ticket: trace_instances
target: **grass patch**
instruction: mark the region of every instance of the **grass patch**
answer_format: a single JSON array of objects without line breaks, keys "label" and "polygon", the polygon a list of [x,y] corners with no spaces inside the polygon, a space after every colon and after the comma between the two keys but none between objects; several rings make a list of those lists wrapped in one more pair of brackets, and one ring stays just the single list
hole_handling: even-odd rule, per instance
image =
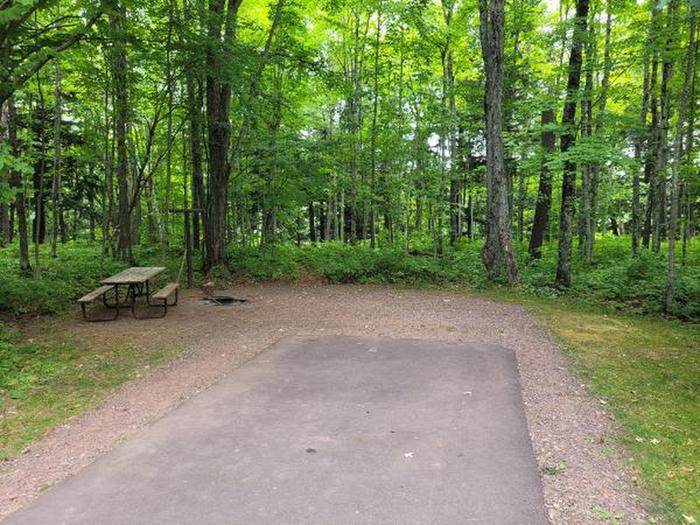
[{"label": "grass patch", "polygon": [[0,460],[17,455],[28,445],[51,429],[103,400],[125,383],[137,377],[150,367],[154,367],[172,358],[180,350],[172,345],[160,348],[145,350],[132,345],[117,344],[98,347],[77,344],[73,341],[52,335],[40,340],[22,340],[19,333],[6,330],[0,324]]},{"label": "grass patch", "polygon": [[700,522],[700,443],[697,432],[700,427],[700,354],[698,350],[700,327],[657,319],[602,313],[572,302],[529,298],[524,300],[562,342],[577,365],[582,377],[596,395],[603,399],[623,428],[620,439],[633,458],[633,468],[639,475],[640,482],[659,502],[659,511],[668,517],[669,523],[692,523],[692,518]]}]

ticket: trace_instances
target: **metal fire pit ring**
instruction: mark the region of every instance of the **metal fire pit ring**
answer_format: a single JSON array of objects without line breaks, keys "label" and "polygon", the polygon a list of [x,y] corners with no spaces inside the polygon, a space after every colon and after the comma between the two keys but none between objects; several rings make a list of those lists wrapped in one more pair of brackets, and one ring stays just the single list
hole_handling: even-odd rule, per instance
[{"label": "metal fire pit ring", "polygon": [[226,295],[212,295],[214,296],[209,296],[204,299],[208,301],[212,304],[219,305],[230,305],[239,302],[246,302],[246,299],[241,299]]}]

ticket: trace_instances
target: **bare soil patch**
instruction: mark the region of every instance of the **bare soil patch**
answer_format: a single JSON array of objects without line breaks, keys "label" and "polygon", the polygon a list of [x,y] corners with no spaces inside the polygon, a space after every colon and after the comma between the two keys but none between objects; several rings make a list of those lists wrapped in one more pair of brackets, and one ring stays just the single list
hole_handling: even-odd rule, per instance
[{"label": "bare soil patch", "polygon": [[228,306],[215,306],[201,300],[199,291],[184,291],[180,304],[161,320],[136,321],[127,315],[112,323],[89,324],[75,320],[39,324],[35,330],[64,330],[82,339],[96,342],[117,341],[139,345],[145,351],[173,343],[188,349],[166,367],[144,371],[141,377],[101,404],[49,433],[21,456],[0,465],[0,518],[28,503],[48,486],[79,471],[99,456],[233,370],[282,337],[316,335],[381,336],[492,343],[512,348],[517,354],[530,433],[541,471],[546,504],[551,522],[557,524],[609,523],[609,516],[619,516],[616,523],[647,523],[649,518],[643,510],[624,458],[609,445],[609,438],[615,429],[614,421],[574,375],[568,361],[551,338],[521,306],[491,302],[484,298],[439,291],[409,291],[376,286],[303,284],[278,284],[240,285],[220,293],[248,300]]}]

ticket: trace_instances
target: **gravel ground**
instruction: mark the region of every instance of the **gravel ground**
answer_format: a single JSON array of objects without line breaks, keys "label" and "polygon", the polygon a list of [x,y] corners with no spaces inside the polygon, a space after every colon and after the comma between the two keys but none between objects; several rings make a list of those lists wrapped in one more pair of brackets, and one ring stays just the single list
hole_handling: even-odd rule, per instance
[{"label": "gravel ground", "polygon": [[[55,429],[20,456],[0,465],[0,518],[30,502],[48,486],[75,473],[101,455],[234,369],[282,337],[326,334],[380,336],[494,343],[514,349],[517,353],[530,434],[540,467],[548,513],[552,524],[649,523],[633,484],[632,474],[624,465],[623,456],[610,448],[608,438],[615,427],[612,419],[571,372],[569,364],[552,339],[523,308],[450,292],[407,291],[384,287],[306,283],[297,285],[275,284],[240,286],[223,292],[249,301],[228,306],[213,306],[203,302],[198,291],[185,291],[178,306],[163,320],[135,321],[126,315],[113,323],[83,323],[76,320],[52,326],[84,337],[117,342],[139,342],[143,347],[176,344],[189,348],[167,366],[146,372],[101,405]],[[618,517],[616,521],[604,518],[607,513]]]}]

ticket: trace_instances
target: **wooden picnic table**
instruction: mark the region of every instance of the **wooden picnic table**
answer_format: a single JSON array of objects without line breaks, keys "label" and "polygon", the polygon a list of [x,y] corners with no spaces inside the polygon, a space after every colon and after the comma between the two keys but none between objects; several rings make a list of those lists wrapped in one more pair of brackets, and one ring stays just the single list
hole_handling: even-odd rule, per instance
[{"label": "wooden picnic table", "polygon": [[[155,293],[151,294],[150,283],[156,276],[165,271],[166,267],[131,267],[100,281],[101,287],[78,299],[82,309],[83,317],[89,321],[104,321],[116,319],[121,308],[130,308],[134,317],[141,320],[146,317],[138,317],[136,313],[136,297],[145,297],[149,309],[157,308],[160,314],[156,317],[164,317],[167,312],[168,306],[175,306],[177,302],[179,283],[170,283]],[[106,308],[116,310],[115,314],[109,318],[89,319],[86,310],[86,304],[90,303],[101,297],[103,303]],[[126,285],[127,289],[124,301],[120,301],[120,293],[119,288]],[[114,290],[114,303],[107,302],[107,294]],[[175,300],[171,303],[169,299],[174,295]],[[147,317],[155,317],[151,315]]]},{"label": "wooden picnic table", "polygon": [[167,269],[164,267],[130,267],[99,282],[103,285],[110,285],[115,287],[117,291],[117,299],[120,295],[118,290],[120,286],[127,286],[126,302],[113,305],[104,304],[108,307],[129,307],[134,311],[136,297],[149,297],[150,293],[150,281]]},{"label": "wooden picnic table", "polygon": [[108,285],[113,285],[117,286],[122,285],[133,285],[144,284],[156,277],[159,274],[167,269],[164,267],[131,267],[120,272],[101,281],[101,284]]}]

